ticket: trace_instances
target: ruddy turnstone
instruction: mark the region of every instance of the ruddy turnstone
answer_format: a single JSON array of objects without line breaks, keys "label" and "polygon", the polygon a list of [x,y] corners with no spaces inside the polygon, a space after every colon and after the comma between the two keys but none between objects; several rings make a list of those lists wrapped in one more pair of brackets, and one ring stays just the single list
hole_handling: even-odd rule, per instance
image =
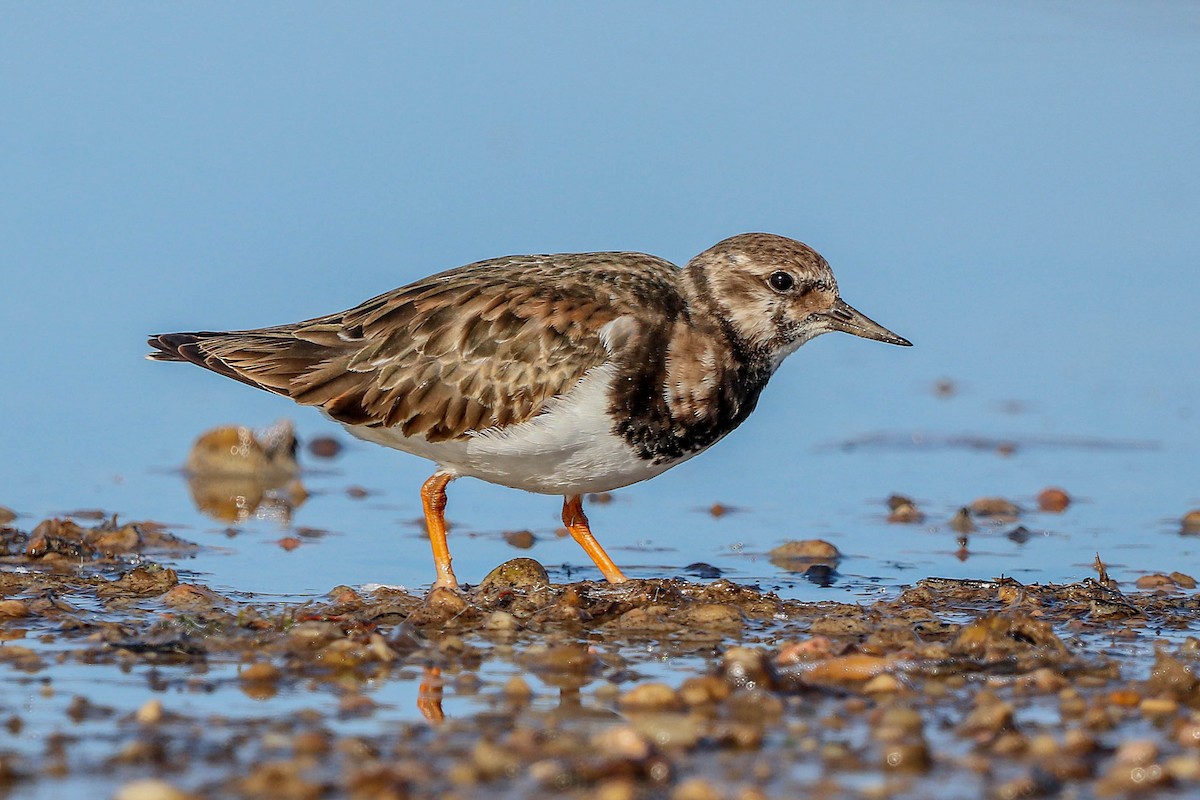
[{"label": "ruddy turnstone", "polygon": [[292,324],[244,331],[161,334],[149,339],[155,361],[189,361],[239,381],[317,408],[357,437],[424,457],[438,465],[420,492],[437,571],[435,586],[456,587],[444,522],[447,483],[462,475],[533,492],[564,496],[562,522],[611,583],[626,578],[593,536],[582,508],[583,494],[612,490],[651,478],[707,449],[747,419],[772,374],[787,356],[817,335],[836,330],[897,345],[911,344],[843,302],[828,262],[805,244],[775,234],[749,233],[730,237],[696,256],[682,269],[659,257],[631,252],[512,256],[483,261],[443,272],[375,297],[347,311]]}]

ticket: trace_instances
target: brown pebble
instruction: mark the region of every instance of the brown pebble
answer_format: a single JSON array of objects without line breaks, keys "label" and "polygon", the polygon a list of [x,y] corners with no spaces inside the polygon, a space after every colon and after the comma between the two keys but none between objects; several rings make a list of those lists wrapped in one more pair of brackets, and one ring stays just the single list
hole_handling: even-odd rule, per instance
[{"label": "brown pebble", "polygon": [[1187,534],[1200,534],[1200,509],[1195,509],[1185,514],[1181,521],[1181,532]]},{"label": "brown pebble", "polygon": [[925,515],[914,505],[910,503],[905,503],[897,506],[892,509],[887,518],[888,523],[909,524],[919,524],[925,520]]},{"label": "brown pebble", "polygon": [[1179,722],[1174,732],[1175,741],[1182,746],[1193,748],[1200,748],[1200,718],[1193,714],[1190,718]]},{"label": "brown pebble", "polygon": [[720,518],[728,514],[733,509],[729,506],[718,502],[713,504],[709,507],[708,512],[713,518]]},{"label": "brown pebble", "polygon": [[118,788],[113,796],[113,800],[190,800],[196,796],[182,791],[166,781],[158,779],[139,779],[127,783]]},{"label": "brown pebble", "polygon": [[467,612],[471,607],[467,600],[454,590],[446,587],[434,587],[427,596],[420,612],[426,612],[422,616],[426,614],[433,619],[447,620]]},{"label": "brown pebble", "polygon": [[765,652],[745,647],[731,647],[723,654],[720,672],[726,682],[736,687],[751,688],[758,686],[768,687],[773,683],[769,661]]},{"label": "brown pebble", "polygon": [[369,496],[370,492],[364,487],[357,485],[351,485],[345,489],[346,495],[352,499],[363,499]]},{"label": "brown pebble", "polygon": [[[635,783],[631,780],[626,778],[618,777],[607,779],[598,785],[588,797],[588,800],[637,800],[638,794]],[[541,764],[534,764],[535,768]]]},{"label": "brown pebble", "polygon": [[696,706],[719,703],[729,697],[731,690],[730,686],[714,676],[694,676],[685,680],[677,693],[687,706]]},{"label": "brown pebble", "polygon": [[992,517],[1000,519],[1016,519],[1020,513],[1020,508],[1014,503],[1004,498],[998,497],[982,497],[973,501],[969,507],[972,514],[982,517]]},{"label": "brown pebble", "polygon": [[1162,767],[1156,763],[1158,756],[1158,745],[1151,740],[1129,740],[1119,744],[1110,764],[1110,768],[1097,784],[1097,795],[1121,794],[1135,791],[1144,793],[1170,782],[1170,777]]},{"label": "brown pebble", "polygon": [[29,607],[24,601],[16,599],[10,599],[8,600],[0,600],[0,618],[20,618],[28,616],[29,612]]},{"label": "brown pebble", "polygon": [[1174,756],[1164,760],[1163,767],[1169,776],[1176,781],[1195,782],[1200,780],[1200,760],[1192,756]]},{"label": "brown pebble", "polygon": [[893,675],[884,673],[876,676],[867,681],[860,689],[866,694],[882,694],[899,692],[904,690],[904,685]]},{"label": "brown pebble", "polygon": [[1144,716],[1151,717],[1163,717],[1175,715],[1179,708],[1179,703],[1175,699],[1168,697],[1151,697],[1143,699],[1139,706],[1139,710]]},{"label": "brown pebble", "polygon": [[16,519],[17,515],[13,510],[5,506],[0,506],[0,525],[6,525]]},{"label": "brown pebble", "polygon": [[594,751],[624,760],[634,762],[641,761],[649,757],[653,752],[649,740],[629,724],[616,727],[603,729],[592,736],[590,744]]},{"label": "brown pebble", "polygon": [[295,476],[299,470],[295,457],[295,435],[291,421],[283,420],[271,428],[257,434],[246,426],[224,426],[207,431],[196,440],[187,458],[185,469],[191,476],[253,476],[258,478]]},{"label": "brown pebble", "polygon": [[549,585],[549,577],[544,567],[538,562],[529,558],[516,558],[503,563],[489,572],[479,584],[478,591],[483,592],[511,589],[529,590],[542,588]]},{"label": "brown pebble", "polygon": [[1174,581],[1177,586],[1184,589],[1195,589],[1197,586],[1197,581],[1191,576],[1187,574],[1176,571],[1169,574],[1169,577]]},{"label": "brown pebble", "polygon": [[1136,588],[1150,590],[1173,590],[1177,588],[1175,581],[1167,575],[1159,573],[1140,576],[1135,582]]},{"label": "brown pebble", "polygon": [[161,721],[163,717],[163,705],[161,700],[155,698],[148,701],[138,708],[134,715],[135,720],[140,724],[145,726],[154,725]]},{"label": "brown pebble", "polygon": [[280,670],[275,666],[268,662],[254,662],[243,667],[238,673],[239,679],[246,682],[274,682],[279,680],[281,676]]},{"label": "brown pebble", "polygon": [[[359,643],[349,639],[335,639],[324,646],[314,656],[315,661],[326,667],[334,669],[354,669],[370,659],[370,653],[368,649]],[[259,683],[266,683],[266,681],[259,681]]]},{"label": "brown pebble", "polygon": [[834,567],[840,559],[841,555],[837,548],[828,541],[817,539],[789,541],[772,549],[768,554],[770,561],[782,569],[793,572],[804,572],[811,567],[817,565]]},{"label": "brown pebble", "polygon": [[684,704],[675,690],[666,684],[650,682],[638,685],[621,695],[618,699],[618,705],[627,710],[681,710]]},{"label": "brown pebble", "polygon": [[1040,492],[1037,499],[1039,507],[1042,511],[1053,513],[1061,513],[1070,505],[1071,499],[1067,493],[1063,489],[1055,487],[1049,487]]},{"label": "brown pebble", "polygon": [[587,497],[588,503],[599,504],[608,504],[612,502],[614,498],[613,494],[609,492],[588,493]]},{"label": "brown pebble", "polygon": [[293,737],[292,744],[293,751],[298,755],[320,756],[331,751],[331,743],[328,736],[318,731],[309,730],[298,733]]},{"label": "brown pebble", "polygon": [[698,777],[694,777],[683,780],[670,794],[670,800],[724,800],[725,795],[716,789],[709,780]]},{"label": "brown pebble", "polygon": [[738,690],[732,693],[726,703],[729,714],[732,719],[743,722],[758,724],[775,720],[781,717],[785,709],[783,701],[776,695],[764,689],[756,687]]},{"label": "brown pebble", "polygon": [[527,702],[532,697],[533,693],[528,683],[521,676],[512,676],[505,684],[502,691],[511,700],[517,702]]},{"label": "brown pebble", "polygon": [[366,695],[359,692],[352,692],[342,696],[338,703],[338,713],[344,717],[355,717],[370,716],[378,707],[378,703]]},{"label": "brown pebble", "polygon": [[514,775],[519,770],[520,762],[516,755],[508,750],[486,739],[482,739],[477,742],[472,750],[472,760],[476,770],[484,780],[493,780],[503,777]]},{"label": "brown pebble", "polygon": [[883,748],[882,760],[884,768],[901,772],[922,772],[928,770],[933,764],[927,744],[923,741],[912,742],[899,742],[887,743]]},{"label": "brown pebble", "polygon": [[510,613],[502,610],[494,610],[485,620],[483,626],[486,630],[507,632],[516,630],[521,626],[516,617]]},{"label": "brown pebble", "polygon": [[309,452],[315,457],[325,459],[330,459],[336,457],[341,453],[343,446],[339,440],[330,436],[321,436],[313,438],[309,443],[308,448]]},{"label": "brown pebble", "polygon": [[536,542],[536,537],[530,530],[520,530],[518,531],[509,531],[502,534],[506,543],[515,548],[522,549],[530,549]]},{"label": "brown pebble", "polygon": [[221,598],[205,586],[193,584],[178,584],[163,595],[162,602],[169,607],[194,611],[212,609]]},{"label": "brown pebble", "polygon": [[280,548],[286,551],[291,551],[301,546],[302,540],[297,537],[289,536],[287,537],[282,537],[275,542]]},{"label": "brown pebble", "polygon": [[673,712],[639,712],[630,714],[632,723],[638,732],[642,734],[657,747],[664,750],[673,749],[692,749],[698,744],[703,734],[702,722],[699,718],[688,714]]}]

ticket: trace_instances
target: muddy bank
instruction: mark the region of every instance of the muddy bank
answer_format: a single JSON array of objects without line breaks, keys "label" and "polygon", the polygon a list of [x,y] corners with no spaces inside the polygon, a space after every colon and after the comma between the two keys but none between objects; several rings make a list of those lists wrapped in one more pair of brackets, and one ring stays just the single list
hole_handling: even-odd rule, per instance
[{"label": "muddy bank", "polygon": [[[372,798],[441,797],[751,798],[805,795],[828,797],[1113,796],[1168,789],[1184,794],[1200,788],[1200,642],[1187,635],[1200,613],[1191,577],[1176,572],[1124,588],[1100,577],[1065,586],[925,579],[892,598],[867,605],[793,602],[724,580],[552,584],[537,561],[515,558],[463,593],[337,587],[305,604],[223,596],[181,574],[193,545],[152,524],[62,519],[0,530],[0,674],[7,687],[0,711],[7,732],[0,753],[0,791],[32,798],[84,779],[119,797]],[[113,699],[102,680],[59,690],[60,673],[122,674],[136,688]],[[26,693],[57,697],[60,713],[47,714],[19,699]],[[232,698],[250,698],[257,713],[226,713]],[[394,702],[401,685],[412,704]]]}]

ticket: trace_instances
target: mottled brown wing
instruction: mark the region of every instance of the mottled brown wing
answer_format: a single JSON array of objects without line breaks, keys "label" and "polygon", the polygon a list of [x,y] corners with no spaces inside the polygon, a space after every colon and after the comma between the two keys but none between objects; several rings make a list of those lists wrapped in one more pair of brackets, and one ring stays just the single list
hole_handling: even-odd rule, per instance
[{"label": "mottled brown wing", "polygon": [[678,269],[664,260],[636,253],[596,253],[504,258],[475,264],[433,276],[375,298],[349,311],[290,325],[248,331],[166,334],[151,338],[155,359],[189,361],[245,383],[318,407],[335,419],[350,424],[400,428],[404,434],[434,441],[467,437],[472,432],[518,423],[537,415],[549,399],[567,393],[587,371],[610,358],[599,329],[620,316],[653,325],[680,314],[684,304],[677,285]]}]

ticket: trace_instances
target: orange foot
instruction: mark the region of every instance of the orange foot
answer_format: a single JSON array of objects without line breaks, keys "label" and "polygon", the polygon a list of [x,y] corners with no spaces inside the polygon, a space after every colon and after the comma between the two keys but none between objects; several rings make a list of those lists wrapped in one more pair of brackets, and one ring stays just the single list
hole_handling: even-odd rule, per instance
[{"label": "orange foot", "polygon": [[575,540],[593,560],[609,583],[617,584],[625,582],[627,578],[608,555],[591,532],[587,518],[583,512],[581,495],[565,496],[562,514],[563,523]]},{"label": "orange foot", "polygon": [[421,495],[428,536],[431,542],[437,575],[433,588],[441,587],[457,589],[458,583],[451,566],[452,559],[448,546],[444,512],[447,504],[446,487],[455,476],[453,474],[437,472],[422,485]]}]

